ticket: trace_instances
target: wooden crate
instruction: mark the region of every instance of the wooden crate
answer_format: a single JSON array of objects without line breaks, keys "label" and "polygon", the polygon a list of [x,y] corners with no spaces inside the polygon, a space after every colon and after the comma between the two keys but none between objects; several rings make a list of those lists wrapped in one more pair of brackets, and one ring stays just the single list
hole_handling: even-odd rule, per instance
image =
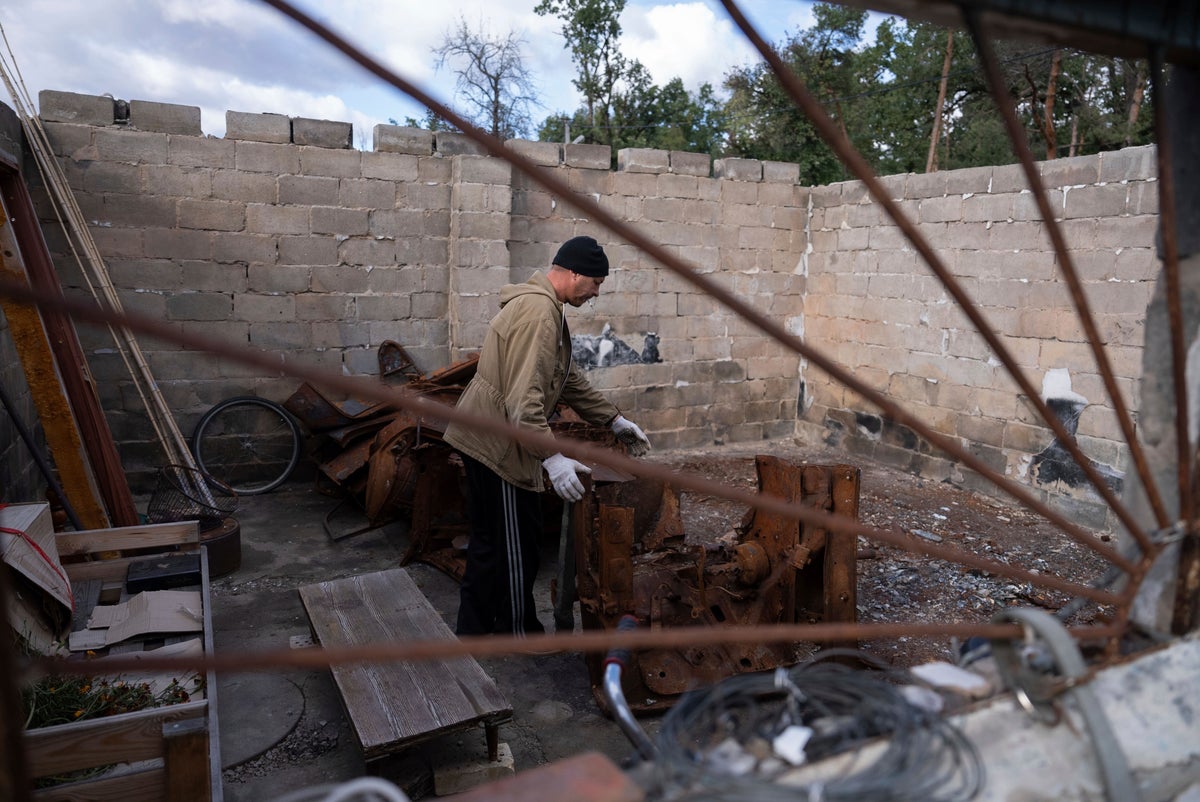
[{"label": "wooden crate", "polygon": [[[205,699],[97,719],[27,731],[24,738],[30,778],[54,776],[112,764],[128,764],[116,772],[35,791],[36,800],[121,800],[125,802],[164,800],[192,802],[222,800],[215,675],[210,671],[206,677]],[[202,641],[205,654],[213,651],[208,562],[195,521],[64,533],[55,536],[59,552],[77,595],[84,586],[94,591],[98,583],[102,599],[115,601],[122,592],[129,563],[146,556],[168,552],[199,552],[201,565]],[[131,556],[102,560],[90,558],[118,550]]]}]

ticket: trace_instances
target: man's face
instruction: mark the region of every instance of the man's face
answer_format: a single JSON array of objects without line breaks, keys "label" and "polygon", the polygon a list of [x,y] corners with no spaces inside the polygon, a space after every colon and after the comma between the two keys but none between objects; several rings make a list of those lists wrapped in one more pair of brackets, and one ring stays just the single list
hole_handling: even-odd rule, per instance
[{"label": "man's face", "polygon": [[574,307],[579,307],[589,300],[599,295],[600,288],[604,281],[605,277],[592,277],[570,272],[570,280],[564,301]]}]

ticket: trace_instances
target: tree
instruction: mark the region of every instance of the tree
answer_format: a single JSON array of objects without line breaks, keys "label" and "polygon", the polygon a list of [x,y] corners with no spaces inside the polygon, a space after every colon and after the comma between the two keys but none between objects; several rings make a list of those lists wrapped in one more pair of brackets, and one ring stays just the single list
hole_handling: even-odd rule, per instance
[{"label": "tree", "polygon": [[614,139],[610,120],[613,101],[617,85],[626,75],[629,64],[619,51],[618,42],[621,31],[619,16],[625,6],[625,0],[542,0],[534,9],[536,14],[557,16],[562,22],[561,32],[565,41],[565,47],[571,51],[578,73],[573,83],[584,98],[587,132],[590,140],[604,144],[612,144]]},{"label": "tree", "polygon": [[531,107],[537,104],[536,93],[531,75],[524,62],[521,49],[525,42],[512,31],[501,37],[490,36],[481,29],[473,31],[461,17],[456,28],[448,33],[440,46],[434,49],[438,69],[450,65],[456,77],[456,97],[462,105],[461,114],[496,137],[504,139],[526,136],[532,127]]},{"label": "tree", "polygon": [[[801,180],[811,183],[827,183],[847,177],[839,161],[784,90],[766,64],[758,64],[735,69],[726,76],[725,87],[731,93],[725,109],[731,151],[745,157],[795,162],[801,166]],[[871,145],[861,113],[865,107],[859,104],[846,105],[844,101],[869,89],[877,75],[869,58],[856,49],[862,40],[867,12],[820,2],[812,7],[816,23],[812,29],[798,32],[776,48],[785,64],[805,82],[807,88],[837,123],[843,135],[862,150],[869,150]]]}]

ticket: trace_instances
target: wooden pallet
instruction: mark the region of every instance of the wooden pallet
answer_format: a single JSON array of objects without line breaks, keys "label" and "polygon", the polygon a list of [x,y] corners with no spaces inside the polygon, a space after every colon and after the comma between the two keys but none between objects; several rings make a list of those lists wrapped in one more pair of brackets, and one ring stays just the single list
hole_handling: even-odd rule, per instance
[{"label": "wooden pallet", "polygon": [[[185,802],[221,802],[222,790],[214,673],[207,672],[205,699],[27,731],[23,741],[30,778],[59,775],[112,764],[129,763],[128,769],[37,791],[34,799],[118,799],[128,802],[180,801]],[[199,552],[201,560],[202,635],[204,652],[212,655],[213,648],[207,555],[200,541],[196,521],[64,533],[56,535],[56,545],[76,596],[77,607],[94,607],[97,601],[116,602],[123,595],[128,564],[149,555]],[[95,560],[99,553],[125,549],[142,556]],[[119,652],[141,647],[137,643],[122,644]]]},{"label": "wooden pallet", "polygon": [[[511,717],[512,707],[474,658],[466,657],[448,660],[339,665],[330,668],[365,759],[372,761],[434,737],[484,724],[490,760],[497,760],[498,725]],[[404,569],[398,568],[300,587],[299,591],[317,643],[328,648],[359,646],[373,643],[451,639],[455,636]]]}]

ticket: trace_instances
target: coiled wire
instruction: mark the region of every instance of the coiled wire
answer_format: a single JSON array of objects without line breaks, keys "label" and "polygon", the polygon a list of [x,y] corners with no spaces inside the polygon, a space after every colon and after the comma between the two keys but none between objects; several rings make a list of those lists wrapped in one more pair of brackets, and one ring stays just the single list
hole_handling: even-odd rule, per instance
[{"label": "coiled wire", "polygon": [[[733,676],[713,687],[687,694],[665,715],[658,737],[657,781],[665,797],[679,800],[824,802],[965,802],[976,796],[983,785],[983,767],[978,751],[959,729],[935,713],[910,703],[901,690],[901,684],[922,684],[908,672],[885,667],[867,654],[849,650],[827,650],[814,660],[772,673]],[[833,776],[820,781],[780,784],[779,779],[795,769],[778,761],[759,761],[755,772],[732,773],[711,755],[713,749],[730,738],[743,746],[764,742],[769,745],[780,732],[792,725],[810,727],[814,732],[805,748],[806,764],[836,755],[850,754],[851,760]],[[851,656],[881,670],[869,671],[852,668],[829,658]],[[872,760],[859,752],[864,746],[878,742],[882,748]]]}]

